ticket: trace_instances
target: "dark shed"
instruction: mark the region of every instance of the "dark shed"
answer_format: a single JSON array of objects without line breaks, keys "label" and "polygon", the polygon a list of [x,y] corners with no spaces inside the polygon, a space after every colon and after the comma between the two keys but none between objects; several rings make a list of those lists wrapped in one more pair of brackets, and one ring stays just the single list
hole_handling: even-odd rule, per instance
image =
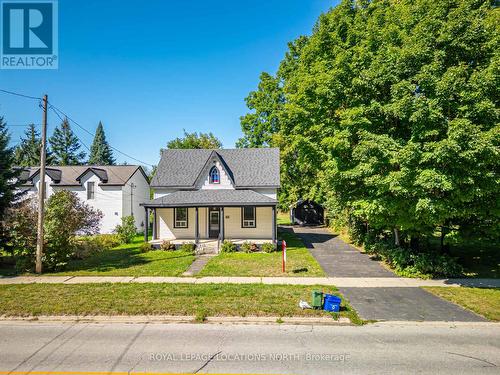
[{"label": "dark shed", "polygon": [[296,204],[292,206],[290,211],[291,221],[293,225],[320,225],[324,224],[324,211],[323,207],[319,204],[315,202],[307,200],[299,200]]}]

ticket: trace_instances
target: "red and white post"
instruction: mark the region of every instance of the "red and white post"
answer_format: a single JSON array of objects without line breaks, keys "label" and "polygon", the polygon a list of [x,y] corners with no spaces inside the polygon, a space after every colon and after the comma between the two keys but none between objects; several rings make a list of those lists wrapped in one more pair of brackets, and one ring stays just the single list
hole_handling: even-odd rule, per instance
[{"label": "red and white post", "polygon": [[284,239],[282,242],[282,271],[284,274],[286,267],[286,242]]}]

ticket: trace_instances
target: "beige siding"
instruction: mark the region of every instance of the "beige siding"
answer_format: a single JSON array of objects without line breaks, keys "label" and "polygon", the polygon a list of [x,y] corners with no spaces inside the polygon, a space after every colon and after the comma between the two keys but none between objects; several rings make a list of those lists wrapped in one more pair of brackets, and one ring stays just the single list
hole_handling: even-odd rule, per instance
[{"label": "beige siding", "polygon": [[230,239],[272,239],[272,207],[256,207],[256,228],[242,228],[241,221],[241,207],[226,207],[224,210],[224,216],[225,238]]},{"label": "beige siding", "polygon": [[[174,228],[174,208],[157,208],[157,216],[158,238],[161,239],[195,239],[195,208],[188,208],[188,228]],[[199,228],[200,238],[207,238],[207,212],[206,208],[199,208]]]}]

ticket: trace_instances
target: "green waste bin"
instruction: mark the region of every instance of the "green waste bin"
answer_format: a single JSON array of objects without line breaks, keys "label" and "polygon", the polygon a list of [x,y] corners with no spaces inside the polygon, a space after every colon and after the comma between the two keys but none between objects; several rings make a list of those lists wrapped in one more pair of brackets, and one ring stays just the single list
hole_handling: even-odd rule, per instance
[{"label": "green waste bin", "polygon": [[312,294],[312,307],[316,309],[321,309],[323,305],[323,300],[322,302],[323,296],[323,292],[321,291],[313,291]]}]

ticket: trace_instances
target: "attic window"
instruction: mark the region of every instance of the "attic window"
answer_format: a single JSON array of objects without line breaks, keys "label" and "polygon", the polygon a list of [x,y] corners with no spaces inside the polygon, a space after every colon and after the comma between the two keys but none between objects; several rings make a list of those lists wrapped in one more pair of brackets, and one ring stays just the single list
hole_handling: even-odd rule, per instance
[{"label": "attic window", "polygon": [[220,176],[219,171],[217,167],[213,166],[210,171],[209,176],[210,185],[211,184],[219,184],[220,182]]}]

